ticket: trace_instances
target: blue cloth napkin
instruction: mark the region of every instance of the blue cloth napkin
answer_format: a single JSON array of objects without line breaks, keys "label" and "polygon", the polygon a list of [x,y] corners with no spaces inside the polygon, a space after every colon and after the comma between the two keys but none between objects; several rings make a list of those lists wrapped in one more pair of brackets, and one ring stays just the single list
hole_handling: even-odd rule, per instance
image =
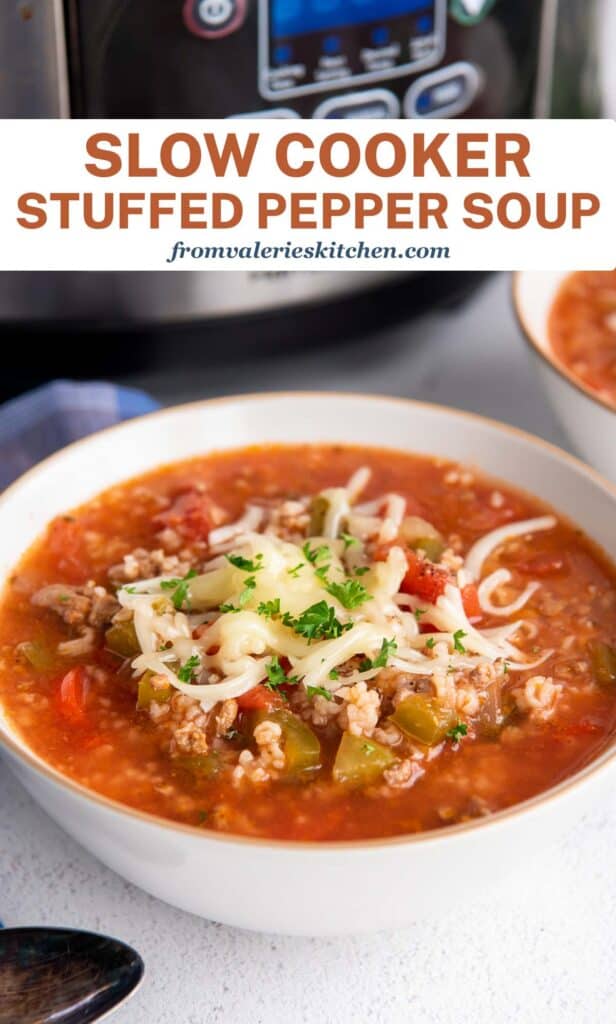
[{"label": "blue cloth napkin", "polygon": [[89,382],[79,383],[61,380],[50,383],[10,401],[0,407],[0,491],[30,467],[60,448],[91,433],[158,408],[158,403],[142,391],[101,382]]}]

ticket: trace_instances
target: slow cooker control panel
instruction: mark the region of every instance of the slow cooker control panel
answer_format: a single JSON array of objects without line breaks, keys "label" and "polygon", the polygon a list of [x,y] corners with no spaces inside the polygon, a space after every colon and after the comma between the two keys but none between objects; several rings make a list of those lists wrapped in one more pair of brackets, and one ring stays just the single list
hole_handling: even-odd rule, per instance
[{"label": "slow cooker control panel", "polygon": [[72,103],[75,116],[136,117],[372,118],[501,117],[530,117],[537,78],[537,58],[544,4],[532,0],[416,0],[148,0],[148,19],[143,19],[143,0],[71,0],[76,74]]},{"label": "slow cooker control panel", "polygon": [[[496,0],[184,0],[184,22],[193,34],[211,41],[234,34],[244,53],[250,40],[258,42],[252,54],[257,56],[256,79],[258,102],[225,116],[244,118],[417,118],[453,117],[466,113],[485,97],[486,74],[474,60],[462,59],[469,30],[474,37],[494,7]],[[223,58],[217,47],[209,59]],[[244,64],[243,75],[250,69]]]}]

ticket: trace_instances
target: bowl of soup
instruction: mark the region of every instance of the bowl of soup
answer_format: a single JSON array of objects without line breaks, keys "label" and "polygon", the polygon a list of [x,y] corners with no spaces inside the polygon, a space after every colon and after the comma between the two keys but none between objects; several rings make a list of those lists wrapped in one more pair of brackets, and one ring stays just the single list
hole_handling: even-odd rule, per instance
[{"label": "bowl of soup", "polygon": [[561,834],[616,776],[616,591],[615,490],[579,461],[528,435],[469,414],[409,401],[344,394],[276,394],[207,401],[163,411],[102,432],[63,450],[22,477],[0,498],[0,743],[10,765],[39,804],[94,855],[135,884],[180,908],[224,923],[266,931],[316,935],[398,927],[440,911]]},{"label": "bowl of soup", "polygon": [[575,273],[549,272],[520,272],[514,275],[514,305],[519,323],[531,348],[549,399],[564,428],[580,453],[612,480],[616,479],[616,271],[584,272]]}]

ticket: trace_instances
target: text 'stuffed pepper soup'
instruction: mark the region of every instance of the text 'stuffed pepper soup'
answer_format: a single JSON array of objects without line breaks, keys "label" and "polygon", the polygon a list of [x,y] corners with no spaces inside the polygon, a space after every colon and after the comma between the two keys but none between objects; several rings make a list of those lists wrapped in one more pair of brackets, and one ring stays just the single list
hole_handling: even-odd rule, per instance
[{"label": "text 'stuffed pepper soup'", "polygon": [[582,534],[535,500],[448,462],[395,452],[336,446],[264,447],[213,455],[167,467],[112,489],[69,515],[58,518],[15,570],[0,608],[0,697],[12,721],[31,747],[54,767],[101,794],[179,822],[242,835],[304,840],[347,840],[415,833],[491,814],[551,787],[589,762],[611,741],[616,725],[616,572]]}]

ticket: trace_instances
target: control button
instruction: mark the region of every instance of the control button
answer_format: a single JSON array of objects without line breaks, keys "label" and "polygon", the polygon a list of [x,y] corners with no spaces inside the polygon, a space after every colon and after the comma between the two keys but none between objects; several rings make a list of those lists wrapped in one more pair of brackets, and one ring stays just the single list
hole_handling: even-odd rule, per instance
[{"label": "control button", "polygon": [[490,12],[496,1],[497,0],[450,0],[449,11],[451,17],[459,23],[465,26],[471,26],[476,25],[484,19]]},{"label": "control button", "polygon": [[344,119],[397,118],[400,114],[400,104],[398,98],[391,92],[381,89],[375,89],[337,97],[330,97],[320,104],[313,113],[313,118],[320,119]]},{"label": "control button", "polygon": [[290,108],[271,108],[258,111],[231,115],[231,119],[281,119],[300,118],[299,113]]},{"label": "control button", "polygon": [[434,22],[432,15],[428,14],[418,17],[416,24],[416,29],[419,34],[426,35],[433,32]]},{"label": "control button", "polygon": [[224,37],[234,32],[242,26],[246,17],[246,0],[185,0],[183,11],[184,22],[191,33],[206,39],[215,39]]},{"label": "control button", "polygon": [[442,118],[455,116],[462,113],[470,107],[482,89],[484,82],[483,74],[477,66],[466,62],[458,62],[420,77],[413,82],[404,99],[404,115],[408,118]]}]

